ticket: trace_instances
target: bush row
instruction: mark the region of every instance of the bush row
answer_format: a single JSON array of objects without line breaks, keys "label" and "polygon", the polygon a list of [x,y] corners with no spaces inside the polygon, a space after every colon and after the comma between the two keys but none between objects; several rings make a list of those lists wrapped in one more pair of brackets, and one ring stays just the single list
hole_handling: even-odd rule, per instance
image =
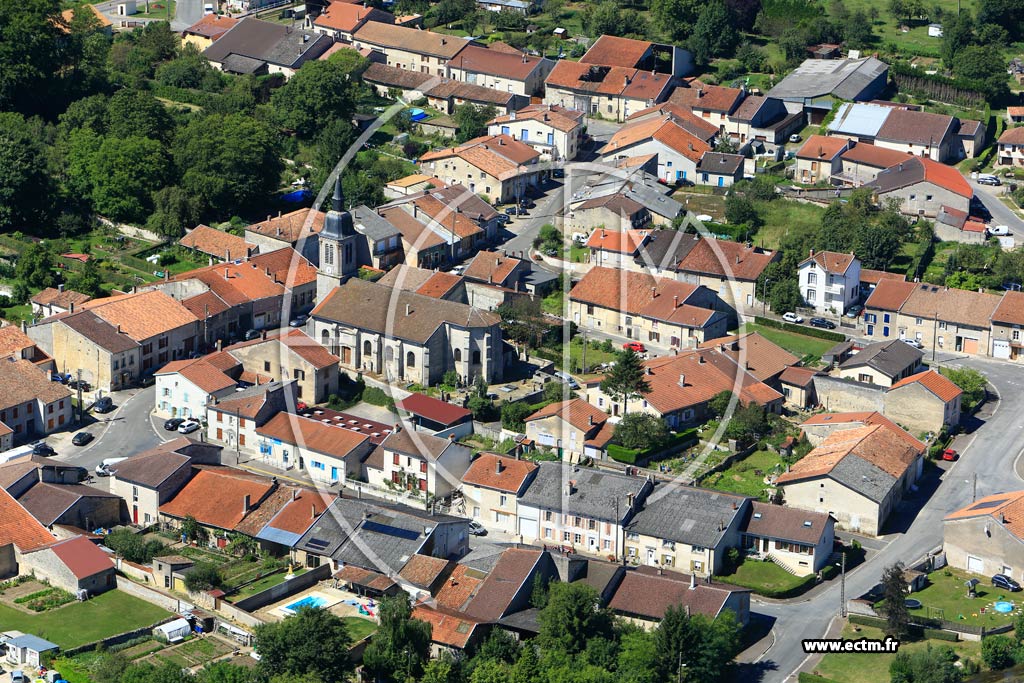
[{"label": "bush row", "polygon": [[[748,588],[765,597],[777,599],[782,599],[794,597],[802,594],[814,586],[816,582],[816,578],[815,574],[810,574],[800,579],[798,583],[785,588],[773,589],[765,589],[763,585],[758,582],[746,582],[734,575],[721,577],[723,582],[729,584],[738,586]],[[758,560],[748,560],[756,562]]]},{"label": "bush row", "polygon": [[697,429],[691,428],[672,435],[662,444],[654,448],[646,449],[631,449],[615,444],[610,444],[607,448],[608,455],[614,460],[627,464],[636,464],[637,460],[642,460],[650,456],[664,451],[679,450],[698,442]]},{"label": "bush row", "polygon": [[844,334],[823,329],[807,326],[792,324],[762,317],[755,317],[756,324],[783,330],[792,333],[815,337],[838,342],[845,341],[846,337]]},{"label": "bush row", "polygon": [[798,678],[798,683],[834,683],[833,679],[831,679],[818,675],[804,672],[800,672]]}]

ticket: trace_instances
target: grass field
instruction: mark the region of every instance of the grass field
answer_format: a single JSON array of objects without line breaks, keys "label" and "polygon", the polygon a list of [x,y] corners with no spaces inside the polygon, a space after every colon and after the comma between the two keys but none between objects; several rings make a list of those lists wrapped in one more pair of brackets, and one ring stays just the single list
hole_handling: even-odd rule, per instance
[{"label": "grass field", "polygon": [[812,233],[818,230],[825,209],[817,205],[782,199],[778,199],[770,202],[755,202],[757,210],[765,224],[756,234],[754,240],[757,244],[768,249],[778,249],[782,240],[789,232]]},{"label": "grass field", "polygon": [[747,323],[744,327],[744,331],[756,331],[769,340],[797,356],[812,356],[819,357],[836,343],[829,340],[793,333],[783,330],[761,326],[754,323]]},{"label": "grass field", "polygon": [[84,602],[75,603],[39,614],[27,614],[4,605],[0,605],[0,622],[5,629],[18,630],[44,638],[60,645],[63,650],[117,634],[150,625],[169,615],[167,611],[120,591],[112,590]]},{"label": "grass field", "polygon": [[713,474],[701,482],[702,486],[724,491],[732,492],[751,497],[765,499],[764,490],[766,486],[764,482],[764,477],[783,461],[778,454],[770,451],[755,451],[749,457],[732,465],[729,469]]},{"label": "grass field", "polygon": [[377,630],[377,624],[370,620],[359,617],[342,617],[353,642],[357,642],[369,635],[373,633]]},{"label": "grass field", "polygon": [[773,562],[748,559],[741,564],[734,573],[720,577],[723,582],[739,585],[758,591],[784,591],[796,588],[805,581],[807,577],[798,577],[787,572]]},{"label": "grass field", "polygon": [[[825,656],[812,672],[838,683],[886,683],[890,681],[889,667],[896,654],[864,653],[830,654]],[[955,643],[936,640],[924,640],[913,642],[902,641],[899,652],[911,652],[928,648],[951,647],[959,657],[972,659],[980,663],[980,642],[963,641]],[[882,630],[869,627],[857,627],[860,631],[855,631],[853,626],[847,624],[842,633],[842,637],[848,639],[869,638],[884,638]]]},{"label": "grass field", "polygon": [[982,582],[976,589],[976,598],[968,598],[964,583],[972,575],[956,570],[950,570],[950,576],[945,575],[946,570],[934,571],[929,575],[927,587],[910,596],[921,601],[924,607],[919,611],[923,616],[961,622],[965,624],[976,626],[996,627],[1013,621],[1013,616],[995,612],[990,608],[993,602],[1002,599],[1014,602],[1020,605],[1021,601],[1015,594],[992,587],[987,579],[980,576]]},{"label": "grass field", "polygon": [[[285,568],[279,571],[264,577],[244,587],[229,597],[232,602],[236,602],[279,584],[283,582],[288,573]],[[292,572],[296,575],[304,572],[305,568],[299,568]]]}]

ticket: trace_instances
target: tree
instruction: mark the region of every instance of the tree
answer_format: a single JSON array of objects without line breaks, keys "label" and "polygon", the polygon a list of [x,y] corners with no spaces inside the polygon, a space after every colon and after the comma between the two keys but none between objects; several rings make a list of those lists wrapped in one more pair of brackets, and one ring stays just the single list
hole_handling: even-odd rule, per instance
[{"label": "tree", "polygon": [[907,592],[907,583],[904,577],[904,567],[900,561],[883,569],[882,582],[886,619],[885,634],[896,639],[901,639],[907,634],[910,619],[908,610],[905,603]]},{"label": "tree", "polygon": [[726,0],[726,5],[735,19],[735,23],[738,30],[748,32],[752,30],[756,21],[757,15],[762,6],[761,0]]},{"label": "tree", "polygon": [[696,0],[651,0],[651,13],[657,26],[674,40],[686,40],[691,34],[703,4]]},{"label": "tree", "polygon": [[799,285],[795,278],[790,277],[773,283],[769,289],[768,304],[774,312],[780,313],[788,311],[792,311],[804,304],[803,299],[799,289]]},{"label": "tree", "polygon": [[242,114],[221,115],[215,114],[202,118],[195,118],[177,132],[173,152],[176,165],[183,170],[180,186],[200,201],[203,211],[223,216],[235,215],[264,200],[278,185],[283,166],[276,134],[264,123]]},{"label": "tree", "polygon": [[431,633],[431,624],[411,617],[411,605],[407,595],[382,598],[379,608],[380,625],[372,641],[364,653],[363,662],[365,669],[382,680],[404,681],[419,678],[430,653]]},{"label": "tree", "polygon": [[541,344],[544,334],[551,327],[545,319],[540,299],[530,299],[526,297],[515,297],[508,302],[499,306],[495,311],[501,319],[501,327],[505,336],[519,347],[534,348]]},{"label": "tree", "polygon": [[652,634],[641,630],[626,632],[621,638],[617,667],[617,671],[623,683],[658,683],[660,679],[655,668],[651,664],[656,660],[657,652]]},{"label": "tree", "polygon": [[156,71],[155,77],[158,82],[171,87],[209,90],[214,91],[220,90],[224,84],[220,72],[213,69],[209,62],[193,44],[189,43],[183,46],[179,55],[174,59],[159,66]]},{"label": "tree", "polygon": [[1015,42],[1024,38],[1024,2],[1020,0],[979,0],[977,22],[980,25],[992,24],[1004,27],[1008,33],[1011,41]]},{"label": "tree", "polygon": [[152,198],[154,209],[147,220],[146,227],[156,233],[173,239],[181,237],[189,226],[194,226],[198,220],[200,215],[199,203],[195,197],[179,186],[169,186],[160,189],[153,193]]},{"label": "tree", "polygon": [[747,72],[756,73],[764,72],[767,67],[768,61],[767,53],[761,48],[748,42],[744,42],[738,47],[736,53],[736,57],[739,61],[742,68]]},{"label": "tree", "polygon": [[750,401],[746,406],[739,406],[734,412],[724,432],[726,437],[748,445],[767,432],[769,428],[766,412],[764,408]]},{"label": "tree", "polygon": [[[43,224],[51,209],[50,198],[53,193],[53,184],[46,168],[46,156],[43,146],[43,142],[33,128],[21,115],[13,113],[0,113],[0,232],[28,229],[34,232]],[[0,101],[4,100],[2,93],[4,76],[0,74]],[[4,10],[0,10],[0,35],[3,35],[2,20]],[[5,48],[0,46],[0,56]],[[0,72],[5,69],[0,62]]]},{"label": "tree", "polygon": [[502,8],[493,16],[494,25],[497,30],[506,31],[524,31],[527,26],[527,18],[523,13],[509,8]]},{"label": "tree", "polygon": [[941,48],[941,54],[943,61],[948,68],[952,68],[956,54],[973,42],[974,38],[974,22],[969,10],[964,10],[943,25],[943,34]]},{"label": "tree", "polygon": [[226,661],[220,661],[208,665],[201,670],[196,677],[199,683],[252,683],[254,677],[250,668],[236,665]]},{"label": "tree", "polygon": [[619,423],[615,425],[614,434],[615,442],[626,448],[637,449],[656,449],[665,443],[668,437],[668,431],[664,421],[660,418],[648,413],[631,413],[623,416]]},{"label": "tree", "polygon": [[40,289],[54,286],[57,280],[55,270],[56,257],[51,246],[45,243],[40,242],[31,244],[24,248],[19,256],[15,265],[15,274],[18,279],[27,286],[34,289]]},{"label": "tree", "polygon": [[915,651],[911,653],[900,652],[890,665],[890,673],[891,683],[960,683],[963,677],[962,671],[954,665],[955,655],[950,648],[933,648],[929,645],[926,649]]},{"label": "tree", "polygon": [[1015,642],[1008,636],[1000,635],[986,637],[982,642],[982,646],[981,653],[982,659],[989,668],[995,670],[999,670],[1007,668],[1014,664],[1015,646]]},{"label": "tree", "polygon": [[722,680],[728,669],[728,664],[739,650],[740,627],[731,611],[727,611],[712,621],[702,615],[689,616],[680,608],[671,605],[653,635],[655,654],[653,667],[661,681],[676,680],[680,669],[685,669],[687,680],[715,682]]},{"label": "tree", "polygon": [[731,193],[725,198],[725,216],[727,221],[733,225],[746,225],[753,230],[756,230],[763,225],[763,221],[760,216],[752,201],[745,196]]},{"label": "tree", "polygon": [[449,653],[443,652],[440,657],[432,659],[426,664],[420,683],[457,683],[461,680],[460,675],[459,665]]},{"label": "tree", "polygon": [[849,17],[843,26],[844,30],[844,35],[848,44],[858,49],[868,47],[874,40],[873,30],[871,22],[863,10],[858,9]]},{"label": "tree", "polygon": [[216,565],[210,562],[196,562],[185,576],[185,586],[191,592],[207,591],[218,587],[223,584],[223,578],[219,570]]},{"label": "tree", "polygon": [[439,24],[450,24],[461,20],[468,14],[476,9],[474,0],[442,0],[434,6],[432,12]]},{"label": "tree", "polygon": [[861,262],[863,267],[880,270],[887,270],[899,254],[902,244],[902,240],[899,233],[895,232],[887,225],[873,224],[867,224],[862,226],[857,235],[854,250]]},{"label": "tree", "polygon": [[206,529],[201,525],[198,522],[192,515],[187,515],[181,523],[180,531],[187,541],[194,541],[201,544],[205,542],[208,536]]},{"label": "tree", "polygon": [[734,20],[723,0],[710,0],[701,10],[690,39],[690,47],[694,54],[695,61],[700,64],[708,64],[713,57],[731,56],[739,42],[739,34],[736,30]]},{"label": "tree", "polygon": [[717,417],[722,417],[726,414],[729,405],[733,398],[733,393],[728,390],[723,390],[709,400],[707,406],[710,413]]},{"label": "tree", "polygon": [[148,663],[133,664],[127,667],[121,675],[119,683],[189,683],[193,677],[179,665],[171,662],[166,662],[158,667]]},{"label": "tree", "polygon": [[986,98],[991,102],[995,102],[1006,96],[1008,92],[1004,60],[999,52],[990,48],[977,45],[970,45],[958,51],[953,58],[952,69],[955,76],[976,81],[981,84]]},{"label": "tree", "polygon": [[62,61],[62,38],[65,25],[61,17],[62,4],[57,0],[28,0],[15,3],[8,2],[0,3],[0,110],[28,112],[47,111],[51,103],[47,94],[59,92],[59,72]]},{"label": "tree", "polygon": [[169,176],[168,157],[162,144],[156,140],[143,137],[130,137],[122,139],[105,137],[98,148],[88,161],[88,182],[91,188],[90,197],[97,212],[116,221],[142,222],[152,209],[152,194],[167,183]]},{"label": "tree", "polygon": [[638,399],[651,392],[651,386],[645,378],[644,368],[638,355],[631,349],[624,349],[616,355],[615,365],[606,374],[600,385],[600,390],[616,401],[623,401],[623,414],[628,413],[628,404],[630,400]]},{"label": "tree", "polygon": [[496,111],[493,106],[479,107],[470,103],[465,103],[454,107],[453,118],[458,127],[456,137],[457,142],[464,142],[468,140],[485,134],[487,130],[487,122],[496,116]]},{"label": "tree", "polygon": [[350,658],[345,656],[351,644],[351,637],[342,619],[326,610],[319,608],[300,607],[294,616],[280,622],[264,624],[256,627],[255,634],[256,641],[255,648],[260,655],[260,668],[267,676],[312,674],[326,681],[346,681],[354,668]]},{"label": "tree", "polygon": [[534,408],[528,404],[518,401],[519,402],[506,403],[502,405],[501,412],[501,423],[503,428],[519,433],[525,432],[525,418],[535,412]]},{"label": "tree", "polygon": [[335,120],[349,121],[353,113],[361,75],[368,65],[368,61],[352,49],[342,49],[330,56],[326,61],[312,60],[305,63],[285,85],[275,91],[271,97],[270,105],[276,119],[282,127],[294,131],[302,138],[311,139],[325,123]]},{"label": "tree", "polygon": [[944,368],[942,374],[960,388],[963,392],[961,401],[965,411],[971,412],[985,399],[987,382],[984,375],[977,371],[969,368]]},{"label": "tree", "polygon": [[70,276],[68,284],[70,288],[95,298],[103,296],[104,292],[102,288],[103,279],[98,266],[96,258],[91,258],[83,264],[82,268]]},{"label": "tree", "polygon": [[591,638],[610,636],[612,631],[612,616],[606,609],[600,606],[600,597],[592,587],[581,583],[567,583],[556,582],[549,585],[549,597],[547,606],[537,614],[540,627],[537,641],[543,650],[556,650],[571,655],[582,652]]},{"label": "tree", "polygon": [[125,88],[115,93],[108,101],[106,113],[106,130],[108,134],[121,139],[136,137],[149,138],[153,140],[167,141],[173,127],[165,106],[148,92]]}]

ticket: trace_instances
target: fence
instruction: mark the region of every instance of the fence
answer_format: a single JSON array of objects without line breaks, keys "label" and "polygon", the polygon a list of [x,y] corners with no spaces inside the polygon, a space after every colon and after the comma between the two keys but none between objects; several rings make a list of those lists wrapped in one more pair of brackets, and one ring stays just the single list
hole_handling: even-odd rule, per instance
[{"label": "fence", "polygon": [[101,647],[108,648],[142,637],[152,635],[153,629],[160,625],[179,618],[175,615],[160,620],[150,626],[119,634],[73,648],[61,651],[61,656],[66,657],[72,657],[83,652],[91,651]]},{"label": "fence", "polygon": [[331,564],[324,564],[318,567],[301,574],[237,602],[233,604],[238,609],[251,613],[267,605],[280,600],[312,586],[331,576]]}]

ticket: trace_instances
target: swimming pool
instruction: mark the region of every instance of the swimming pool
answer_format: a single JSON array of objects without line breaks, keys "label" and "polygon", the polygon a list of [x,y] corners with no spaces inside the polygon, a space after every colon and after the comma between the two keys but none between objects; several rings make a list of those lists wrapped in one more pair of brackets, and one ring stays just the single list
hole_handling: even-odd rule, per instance
[{"label": "swimming pool", "polygon": [[329,602],[325,598],[315,595],[309,595],[297,601],[286,606],[285,609],[293,613],[304,607],[317,608],[321,608],[326,606]]},{"label": "swimming pool", "polygon": [[994,604],[993,608],[996,612],[1003,613],[1008,613],[1013,611],[1014,607],[1012,603],[1005,601],[998,601]]}]

